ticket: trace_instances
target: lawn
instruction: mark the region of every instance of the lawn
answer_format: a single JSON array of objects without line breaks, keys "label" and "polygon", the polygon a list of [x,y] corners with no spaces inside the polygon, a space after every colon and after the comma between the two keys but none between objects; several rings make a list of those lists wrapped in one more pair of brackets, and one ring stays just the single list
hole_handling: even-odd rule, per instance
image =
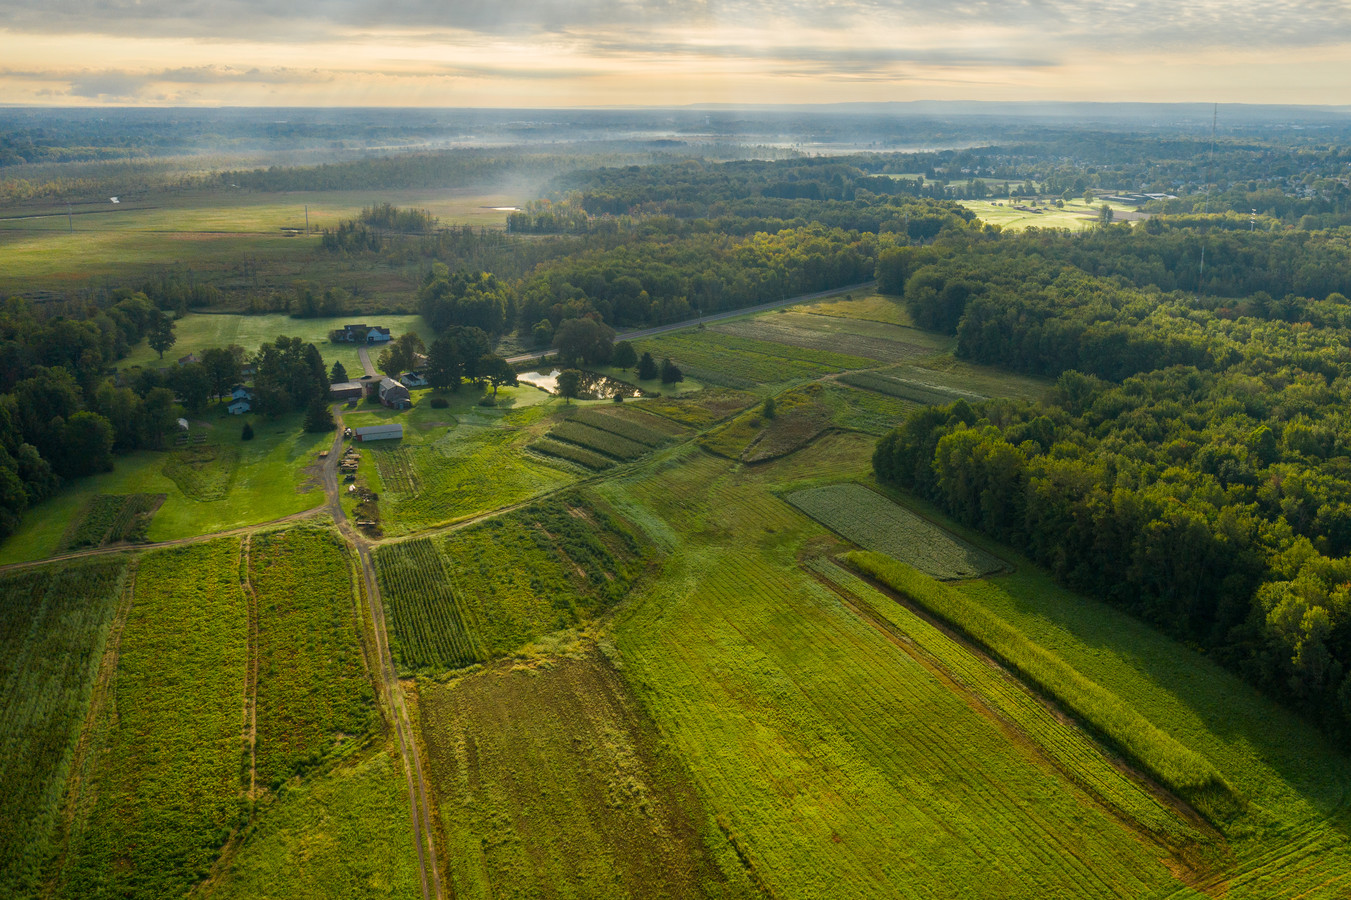
[{"label": "lawn", "polygon": [[211,459],[191,446],[169,451],[141,451],[116,458],[114,471],[71,481],[55,495],[27,512],[19,529],[0,545],[0,564],[41,559],[59,551],[69,523],[80,517],[95,495],[164,494],[166,498],[143,535],[147,541],[160,541],[205,534],[269,521],[322,505],[322,490],[305,470],[316,463],[318,450],[326,448],[332,437],[301,432],[299,415],[273,420],[253,418],[256,437],[248,443],[240,440],[241,419],[222,415],[192,427],[208,434],[207,446],[220,451]]}]

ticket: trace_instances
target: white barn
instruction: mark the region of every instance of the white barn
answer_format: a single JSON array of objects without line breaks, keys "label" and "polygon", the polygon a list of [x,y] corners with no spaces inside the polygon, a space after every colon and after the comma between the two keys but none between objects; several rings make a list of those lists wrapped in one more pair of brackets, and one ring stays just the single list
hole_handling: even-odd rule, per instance
[{"label": "white barn", "polygon": [[401,439],[403,435],[403,425],[396,423],[363,427],[354,429],[354,440],[358,442],[366,442],[378,440]]}]

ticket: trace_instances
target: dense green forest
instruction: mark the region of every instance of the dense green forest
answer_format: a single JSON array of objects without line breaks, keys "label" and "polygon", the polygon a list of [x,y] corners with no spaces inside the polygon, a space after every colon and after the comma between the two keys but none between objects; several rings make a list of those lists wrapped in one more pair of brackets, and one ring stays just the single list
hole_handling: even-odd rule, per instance
[{"label": "dense green forest", "polygon": [[[1103,596],[1207,651],[1333,728],[1351,726],[1351,531],[1351,307],[1342,293],[1351,283],[1351,253],[1346,232],[1201,234],[1165,225],[1160,229],[1114,227],[1077,237],[1055,234],[964,236],[947,245],[891,251],[879,264],[879,281],[903,295],[918,323],[956,333],[958,357],[1059,378],[1053,399],[1045,405],[995,402],[924,408],[880,442],[873,464],[879,477],[932,499],[959,519],[1027,552],[1072,587]],[[1165,290],[1199,272],[1200,247],[1207,248],[1207,293]]]}]

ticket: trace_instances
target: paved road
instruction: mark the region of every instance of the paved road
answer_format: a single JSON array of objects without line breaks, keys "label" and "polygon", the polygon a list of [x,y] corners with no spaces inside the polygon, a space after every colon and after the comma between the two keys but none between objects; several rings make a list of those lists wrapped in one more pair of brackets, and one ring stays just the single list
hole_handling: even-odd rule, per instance
[{"label": "paved road", "polygon": [[[759,305],[732,310],[671,324],[617,334],[615,341],[638,339],[732,318],[822,299],[834,295],[873,288],[877,282],[870,281],[822,292],[794,297]],[[553,350],[545,350],[506,358],[507,363],[514,364],[540,359],[552,354]]]},{"label": "paved road", "polygon": [[372,363],[370,359],[367,346],[363,344],[358,346],[358,354],[366,375],[373,378],[379,376],[378,371]]}]

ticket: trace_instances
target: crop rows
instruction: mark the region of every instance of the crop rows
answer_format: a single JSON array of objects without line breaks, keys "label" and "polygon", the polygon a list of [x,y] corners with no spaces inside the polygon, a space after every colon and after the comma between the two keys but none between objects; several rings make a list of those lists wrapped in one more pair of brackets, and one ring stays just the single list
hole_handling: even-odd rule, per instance
[{"label": "crop rows", "polygon": [[922,405],[944,405],[960,399],[974,400],[981,399],[978,395],[944,387],[906,379],[899,379],[872,372],[854,372],[841,375],[838,380],[853,386],[866,389]]},{"label": "crop rows", "polygon": [[247,656],[248,614],[239,579],[239,542],[224,539],[161,551],[145,556],[137,568],[134,597],[121,641],[111,706],[115,712],[90,757],[93,765],[70,837],[67,863],[59,879],[58,897],[158,898],[184,895],[209,873],[224,838],[244,820],[245,802],[240,788],[242,708]]},{"label": "crop rows", "polygon": [[383,446],[375,443],[367,448],[374,459],[385,491],[401,493],[414,493],[421,487],[418,477],[412,448],[402,446]]},{"label": "crop rows", "polygon": [[454,669],[481,661],[487,657],[476,635],[477,619],[459,600],[440,554],[429,539],[421,538],[380,547],[376,559],[382,594],[390,614],[391,645],[403,671]]},{"label": "crop rows", "polygon": [[1208,807],[1231,792],[1228,785],[1210,760],[1182,745],[1108,690],[1084,677],[1054,654],[1034,644],[1015,629],[958,592],[893,559],[876,553],[854,552],[847,557],[850,564],[911,599],[939,617],[961,629],[1033,683],[1057,699],[1159,781],[1180,796]]},{"label": "crop rows", "polygon": [[42,863],[48,855],[80,727],[86,716],[99,664],[124,582],[126,559],[117,556],[44,567],[0,578],[0,761],[0,897],[25,897],[34,891]]},{"label": "crop rows", "polygon": [[552,499],[462,530],[450,535],[443,545],[456,590],[473,604],[484,646],[493,657],[503,655],[544,634],[572,626],[619,601],[626,593],[646,558],[641,544],[628,527],[596,506],[573,495],[560,499]]},{"label": "crop rows", "polygon": [[593,471],[601,471],[612,467],[615,463],[609,457],[577,445],[556,440],[550,437],[544,437],[529,445],[529,449],[537,453],[571,462]]},{"label": "crop rows", "polygon": [[249,552],[249,581],[258,601],[259,667],[257,686],[257,772],[259,785],[274,786],[320,760],[343,741],[363,735],[372,726],[374,698],[358,645],[349,564],[343,546],[329,530],[298,528],[253,537]]},{"label": "crop rows", "polygon": [[843,385],[829,385],[826,391],[825,400],[834,410],[833,422],[839,427],[875,435],[882,435],[899,425],[914,408],[914,404],[901,398]]},{"label": "crop rows", "polygon": [[718,422],[735,413],[748,407],[758,400],[756,395],[740,391],[724,390],[707,390],[688,398],[659,398],[643,401],[642,406],[646,411],[681,425],[697,429],[701,429]]},{"label": "crop rows", "polygon": [[631,415],[622,415],[617,412],[611,413],[601,412],[592,408],[582,407],[570,417],[570,421],[576,422],[617,435],[653,449],[671,440],[671,435],[658,429],[662,421],[643,415],[652,422],[651,426],[635,421]]},{"label": "crop rows", "polygon": [[702,446],[718,454],[748,462],[763,462],[787,455],[807,445],[830,425],[830,411],[819,403],[822,392],[821,385],[811,384],[799,389],[790,390],[776,398],[776,411],[773,418],[766,418],[763,406],[750,409],[699,439]]},{"label": "crop rows", "polygon": [[76,549],[86,547],[97,547],[122,541],[143,541],[152,514],[164,500],[164,495],[139,494],[123,495],[109,495],[99,494],[94,496],[62,540],[60,549]]},{"label": "crop rows", "polygon": [[785,498],[809,516],[864,549],[880,552],[911,565],[931,576],[946,579],[977,577],[1004,568],[1004,563],[946,531],[863,486],[854,484],[839,484],[793,492]]},{"label": "crop rows", "polygon": [[565,421],[554,427],[549,433],[549,437],[599,452],[621,461],[628,461],[639,458],[649,452],[649,447],[614,433],[574,421]]}]

